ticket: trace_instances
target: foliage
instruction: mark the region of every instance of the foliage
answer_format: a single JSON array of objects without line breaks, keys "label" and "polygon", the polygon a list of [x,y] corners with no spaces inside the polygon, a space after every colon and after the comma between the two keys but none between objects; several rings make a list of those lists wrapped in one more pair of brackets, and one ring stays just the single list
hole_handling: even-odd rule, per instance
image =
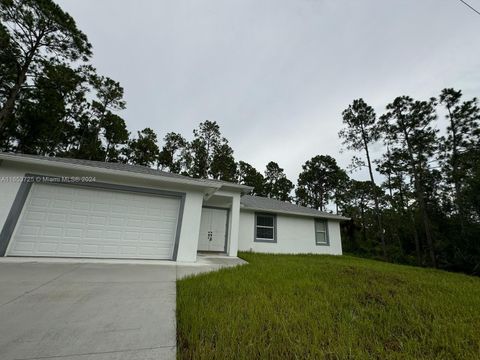
[{"label": "foliage", "polygon": [[[478,211],[478,178],[480,165],[478,148],[480,143],[479,126],[480,112],[475,99],[463,101],[461,91],[445,89],[440,93],[439,102],[434,98],[424,101],[415,100],[407,96],[398,97],[386,106],[386,113],[380,117],[377,130],[385,150],[375,162],[379,173],[385,178],[382,187],[385,191],[376,191],[384,224],[384,233],[389,260],[406,263],[415,263],[422,266],[437,266],[445,269],[480,274],[480,245],[477,240],[480,229],[480,219]],[[353,192],[361,198],[359,203],[355,196],[342,205],[345,214],[353,219],[343,226],[346,248],[350,251],[367,256],[378,257],[379,249],[373,240],[372,229],[375,203],[364,203],[364,191],[358,189]],[[439,106],[444,106],[448,123],[444,136],[439,136],[437,122]]]},{"label": "foliage", "polygon": [[228,181],[232,182],[235,180],[236,170],[237,165],[234,158],[233,153],[233,149],[229,145],[227,140],[223,138],[223,141],[214,148],[212,159],[209,172],[212,178],[224,181]]},{"label": "foliage", "polygon": [[163,170],[167,170],[174,173],[180,173],[182,169],[182,156],[185,150],[186,150],[187,142],[184,137],[180,134],[174,132],[170,132],[164,136],[164,145],[158,156],[158,163],[159,167]]},{"label": "foliage", "polygon": [[272,161],[267,164],[266,169],[264,175],[265,182],[264,186],[264,190],[265,196],[283,201],[289,201],[292,199],[290,194],[294,187],[293,183],[287,179],[284,169],[280,168],[278,164]]},{"label": "foliage", "polygon": [[253,187],[251,194],[258,196],[265,196],[265,192],[264,188],[265,180],[262,174],[256,170],[253,166],[243,161],[239,161],[237,168],[237,179],[238,183],[249,186]]},{"label": "foliage", "polygon": [[479,130],[480,111],[477,105],[477,99],[474,98],[468,101],[461,102],[462,93],[451,88],[443,90],[440,96],[440,101],[445,107],[447,111],[447,117],[449,124],[447,128],[447,135],[440,139],[442,153],[440,157],[445,178],[446,185],[451,186],[454,193],[454,204],[462,227],[461,231],[465,231],[463,218],[467,216],[471,218],[472,214],[466,214],[463,180],[468,177],[469,173],[473,170],[476,164],[475,157],[476,148],[478,149],[480,137]]},{"label": "foliage", "polygon": [[8,76],[1,79],[7,82],[2,84],[2,88],[9,88],[0,109],[0,129],[6,124],[8,117],[12,115],[15,105],[21,94],[25,89],[25,85],[29,78],[34,78],[45,62],[60,61],[73,62],[79,60],[87,61],[91,54],[91,47],[86,36],[77,27],[72,17],[51,0],[0,0],[0,18],[2,22],[0,32],[3,44],[7,46],[1,53],[2,57],[6,56],[9,64],[15,64],[15,69],[9,65]]},{"label": "foliage", "polygon": [[[350,150],[364,152],[369,173],[371,185],[375,187],[376,185],[373,173],[373,168],[370,153],[370,148],[371,144],[379,140],[380,136],[380,128],[376,122],[376,115],[372,107],[365,103],[363,99],[353,100],[353,104],[348,107],[342,114],[345,127],[339,133],[339,137],[343,139],[343,144]],[[377,232],[382,248],[384,258],[387,258],[386,245],[384,235],[384,230],[381,211],[379,205],[379,199],[378,192],[374,192],[373,195],[377,225]],[[361,165],[365,162],[355,155],[353,159],[353,164]]]},{"label": "foliage", "polygon": [[356,99],[342,114],[345,127],[339,132],[339,136],[342,140],[347,149],[355,151],[363,151],[368,150],[368,144],[378,141],[380,137],[379,129],[376,123],[376,115],[373,108],[366,103],[363,99]]},{"label": "foliage", "polygon": [[207,121],[200,123],[199,128],[194,130],[194,139],[190,145],[191,158],[192,164],[189,175],[199,178],[207,178],[210,172],[210,167],[213,160],[213,154],[216,148],[221,144],[222,140],[219,125],[214,121],[205,120]]},{"label": "foliage", "polygon": [[41,74],[36,78],[35,85],[29,92],[24,94],[24,98],[18,107],[16,115],[18,119],[17,126],[11,130],[11,136],[16,139],[16,151],[49,155],[67,151],[67,144],[71,141],[75,128],[74,120],[77,113],[77,109],[85,95],[84,78],[81,70],[74,70],[63,64],[46,64]]},{"label": "foliage", "polygon": [[146,128],[142,130],[137,132],[137,138],[129,141],[128,145],[123,152],[126,158],[127,162],[133,164],[137,165],[141,165],[150,167],[154,165],[158,158],[159,152],[159,148],[157,144],[157,136],[154,131],[150,128]]},{"label": "foliage", "polygon": [[126,126],[124,119],[119,116],[108,111],[104,115],[99,123],[100,127],[104,131],[103,135],[106,142],[105,153],[105,161],[114,162],[119,162],[121,159],[121,151],[119,148],[119,146],[127,144],[129,139],[129,133]]},{"label": "foliage", "polygon": [[296,191],[296,198],[299,205],[305,206],[324,211],[327,204],[331,201],[335,201],[339,189],[343,188],[349,179],[344,170],[340,169],[335,159],[327,155],[321,155],[314,157],[306,162],[302,167],[303,171],[299,175]]},{"label": "foliage", "polygon": [[387,105],[387,112],[381,118],[382,131],[388,143],[400,151],[403,149],[406,162],[406,170],[413,182],[415,197],[418,206],[432,266],[437,267],[434,238],[428,205],[428,201],[433,204],[435,200],[427,194],[427,183],[432,174],[429,159],[436,153],[438,144],[437,131],[431,124],[437,117],[435,108],[437,99],[432,98],[427,101],[417,101],[407,96],[398,97],[391,103]]}]

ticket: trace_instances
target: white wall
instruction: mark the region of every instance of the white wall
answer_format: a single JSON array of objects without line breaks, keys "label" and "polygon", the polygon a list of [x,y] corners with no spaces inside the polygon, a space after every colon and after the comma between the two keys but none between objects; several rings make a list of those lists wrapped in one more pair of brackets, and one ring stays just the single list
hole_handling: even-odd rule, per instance
[{"label": "white wall", "polygon": [[329,245],[316,245],[315,241],[314,218],[279,214],[276,215],[277,229],[277,243],[254,242],[254,212],[247,210],[240,210],[239,251],[248,251],[268,253],[309,253],[324,254],[341,255],[342,251],[339,221],[333,220],[328,220]]},{"label": "white wall", "polygon": [[203,199],[203,192],[199,189],[193,189],[190,187],[160,185],[154,181],[148,180],[127,178],[122,176],[101,175],[70,170],[61,170],[44,166],[28,165],[18,165],[5,160],[0,163],[0,232],[4,224],[21,183],[8,180],[12,177],[21,177],[28,173],[51,176],[96,176],[96,181],[130,186],[134,186],[165,190],[180,192],[184,192],[186,196],[178,249],[177,256],[177,261],[184,262],[194,262],[196,260],[200,222]]},{"label": "white wall", "polygon": [[177,257],[177,261],[182,262],[195,262],[196,260],[198,244],[198,239],[200,228],[201,215],[203,200],[203,194],[199,192],[190,192],[192,191],[186,193],[185,203],[180,236]]},{"label": "white wall", "polygon": [[12,205],[20,185],[22,185],[18,182],[13,182],[9,181],[10,177],[22,176],[24,174],[15,169],[6,168],[0,164],[0,232],[2,228],[9,213],[11,205]]},{"label": "white wall", "polygon": [[216,192],[214,196],[206,201],[205,200],[203,206],[210,206],[224,208],[229,210],[228,226],[227,231],[227,255],[233,257],[237,257],[238,247],[240,203],[240,191],[227,191],[221,190]]}]

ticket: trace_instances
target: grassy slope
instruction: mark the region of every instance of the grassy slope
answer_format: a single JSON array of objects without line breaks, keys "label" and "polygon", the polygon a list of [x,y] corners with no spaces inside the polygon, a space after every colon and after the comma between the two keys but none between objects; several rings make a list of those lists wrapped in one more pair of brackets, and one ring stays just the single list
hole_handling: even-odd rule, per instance
[{"label": "grassy slope", "polygon": [[242,257],[248,261],[249,265],[185,279],[177,283],[177,330],[179,358],[191,359],[375,359],[480,359],[480,279],[446,272],[390,264],[352,257],[271,255],[244,253]]}]

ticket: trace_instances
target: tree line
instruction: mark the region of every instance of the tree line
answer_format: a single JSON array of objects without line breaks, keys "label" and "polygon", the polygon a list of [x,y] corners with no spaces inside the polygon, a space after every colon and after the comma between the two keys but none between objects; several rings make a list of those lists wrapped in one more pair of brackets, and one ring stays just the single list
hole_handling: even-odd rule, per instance
[{"label": "tree line", "polygon": [[[379,116],[363,99],[354,100],[338,118],[344,122],[339,135],[345,149],[354,153],[351,165],[346,169],[340,168],[334,158],[328,155],[318,155],[305,162],[295,184],[289,179],[278,163],[270,161],[262,173],[248,162],[235,160],[233,150],[216,122],[207,120],[199,124],[189,139],[176,132],[166,134],[160,144],[157,134],[149,127],[131,135],[121,114],[126,106],[123,89],[117,81],[99,74],[89,62],[93,51],[86,35],[78,29],[73,18],[51,0],[0,0],[0,150],[6,151],[143,165],[198,178],[209,178],[236,182],[254,187],[251,194],[274,198],[325,211],[334,207],[335,211],[352,219],[342,224],[344,248],[347,252],[391,261],[480,274],[480,112],[476,98],[465,99],[460,90],[446,88],[435,98],[420,101],[407,96],[399,96],[386,106],[383,114]],[[368,181],[354,180],[352,173],[363,168],[367,169]]]},{"label": "tree line", "polygon": [[246,162],[235,163],[233,149],[222,135],[218,123],[206,120],[193,131],[193,138],[190,142],[180,134],[172,132],[165,135],[162,148],[158,146],[157,134],[150,128],[146,128],[132,135],[121,115],[126,106],[123,87],[117,81],[99,74],[89,62],[92,55],[92,48],[87,37],[77,26],[73,18],[51,0],[0,0],[0,149],[4,151],[53,156],[71,157],[98,161],[119,162],[147,166],[199,178],[211,178],[229,181],[244,181],[254,184],[254,193],[289,200],[293,184],[287,180],[283,170],[274,162],[268,163],[265,178]]},{"label": "tree line", "polygon": [[[460,90],[448,88],[441,91],[438,97],[425,100],[416,100],[408,96],[399,96],[386,106],[385,113],[377,118],[373,108],[360,99],[356,100],[343,112],[344,129],[339,133],[346,148],[362,155],[353,157],[353,168],[368,167],[369,181],[361,182],[350,180],[351,191],[345,193],[347,199],[341,199],[343,211],[352,217],[351,228],[347,228],[347,249],[369,255],[381,255],[384,259],[480,274],[480,112],[477,99],[464,99]],[[373,145],[382,145],[382,153],[372,160],[371,149]],[[374,172],[381,174],[383,182],[375,183]],[[442,128],[438,119],[445,115],[446,127]]]}]

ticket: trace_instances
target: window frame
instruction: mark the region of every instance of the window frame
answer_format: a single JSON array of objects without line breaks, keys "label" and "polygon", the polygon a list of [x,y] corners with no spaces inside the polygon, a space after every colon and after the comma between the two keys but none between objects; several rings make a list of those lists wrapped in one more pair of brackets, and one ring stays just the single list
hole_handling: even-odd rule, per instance
[{"label": "window frame", "polygon": [[[316,218],[314,220],[314,227],[315,245],[318,246],[329,246],[330,244],[329,236],[328,219]],[[325,223],[325,230],[323,231],[317,231],[317,222],[321,222]],[[318,233],[324,233],[325,235],[325,242],[319,242],[317,236]]]},{"label": "window frame", "polygon": [[[271,243],[277,243],[277,218],[276,214],[269,213],[255,212],[254,215],[254,242]],[[257,227],[259,226],[265,228],[272,228],[273,230],[273,239],[259,238],[257,238]],[[257,225],[257,217],[259,216],[265,216],[272,217],[273,219],[273,227],[260,225]]]}]

